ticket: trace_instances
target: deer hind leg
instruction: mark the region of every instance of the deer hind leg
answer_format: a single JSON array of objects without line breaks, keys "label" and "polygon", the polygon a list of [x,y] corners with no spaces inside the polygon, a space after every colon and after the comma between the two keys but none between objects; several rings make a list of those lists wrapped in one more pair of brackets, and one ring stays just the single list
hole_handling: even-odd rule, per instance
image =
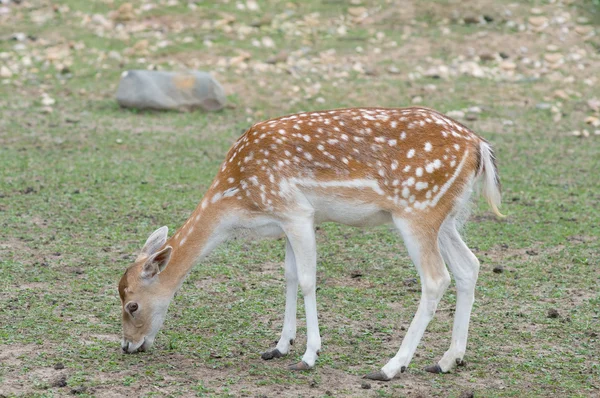
[{"label": "deer hind leg", "polygon": [[450,277],[445,265],[438,247],[438,238],[437,230],[426,232],[416,229],[415,226],[398,217],[394,216],[394,223],[399,230],[403,238],[409,254],[418,271],[421,281],[421,299],[416,313],[396,355],[379,371],[365,376],[370,379],[387,381],[392,379],[399,372],[403,372],[409,364],[427,326],[434,315],[439,302],[450,282]]},{"label": "deer hind leg", "polygon": [[455,280],[457,291],[457,297],[451,344],[448,350],[437,364],[427,368],[428,371],[437,372],[448,372],[456,366],[462,364],[467,342],[470,317],[474,299],[474,294],[479,268],[479,262],[477,258],[465,244],[457,230],[455,220],[452,216],[444,222],[440,231],[439,240],[442,255]]},{"label": "deer hind leg", "polygon": [[295,256],[291,245],[288,239],[286,239],[285,266],[286,292],[286,297],[285,312],[282,333],[276,347],[272,350],[264,352],[261,356],[262,359],[267,360],[284,356],[288,354],[296,335],[297,296],[298,284],[298,277]]},{"label": "deer hind leg", "polygon": [[312,368],[316,361],[321,345],[321,340],[318,323],[316,299],[316,244],[313,218],[302,218],[286,224],[282,227],[286,235],[294,255],[297,270],[298,284],[303,295],[305,308],[307,333],[307,346],[301,362],[289,366],[290,370],[304,370]]}]

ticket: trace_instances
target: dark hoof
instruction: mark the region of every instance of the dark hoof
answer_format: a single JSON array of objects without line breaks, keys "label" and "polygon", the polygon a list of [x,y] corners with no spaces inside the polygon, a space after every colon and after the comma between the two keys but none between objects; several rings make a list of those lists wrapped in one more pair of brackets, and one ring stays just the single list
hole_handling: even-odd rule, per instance
[{"label": "dark hoof", "polygon": [[425,371],[436,374],[442,373],[442,370],[438,363],[434,365],[428,366],[425,369]]},{"label": "dark hoof", "polygon": [[265,352],[261,355],[261,358],[264,360],[270,360],[275,358],[279,358],[285,356],[277,349],[273,349],[273,350]]},{"label": "dark hoof", "polygon": [[379,371],[368,374],[362,377],[365,379],[368,379],[378,381],[389,381],[391,380],[383,371],[379,370]]},{"label": "dark hoof", "polygon": [[310,370],[311,368],[306,362],[302,361],[299,362],[294,364],[289,365],[288,368],[289,370],[298,371],[303,371]]}]

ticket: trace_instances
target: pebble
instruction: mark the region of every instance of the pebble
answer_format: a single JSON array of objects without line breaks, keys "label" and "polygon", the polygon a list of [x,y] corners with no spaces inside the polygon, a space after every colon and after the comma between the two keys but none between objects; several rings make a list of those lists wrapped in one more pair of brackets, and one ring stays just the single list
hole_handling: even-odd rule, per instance
[{"label": "pebble", "polygon": [[559,53],[548,53],[544,55],[544,59],[548,62],[554,64],[558,63],[563,60],[563,55]]},{"label": "pebble", "polygon": [[559,89],[554,91],[554,96],[561,99],[566,100],[570,99],[569,98],[569,96],[564,90],[560,89]]},{"label": "pebble", "polygon": [[586,129],[582,129],[584,130],[575,130],[570,133],[570,135],[577,137],[582,137],[586,138],[590,136],[590,132]]},{"label": "pebble", "polygon": [[119,52],[113,50],[108,53],[108,57],[115,60],[119,62],[122,61],[123,58]]},{"label": "pebble", "polygon": [[588,105],[590,109],[596,112],[600,112],[600,100],[599,100],[596,98],[592,98],[587,101],[587,105]]},{"label": "pebble", "polygon": [[399,74],[401,73],[400,69],[395,66],[390,66],[387,68],[387,72],[391,74]]},{"label": "pebble", "polygon": [[18,33],[14,33],[11,38],[14,40],[19,41],[24,41],[27,39],[27,35],[25,33],[21,32],[16,32]]},{"label": "pebble", "polygon": [[371,389],[371,384],[366,382],[362,382],[361,384],[361,388],[364,389]]},{"label": "pebble", "polygon": [[72,389],[71,390],[71,394],[76,395],[83,394],[87,389],[87,387],[83,386],[79,386]]},{"label": "pebble", "polygon": [[408,278],[403,280],[403,284],[406,286],[412,286],[416,284],[417,283],[417,279],[415,278]]},{"label": "pebble", "polygon": [[493,268],[493,272],[497,274],[502,273],[503,273],[504,269],[501,265],[498,265]]},{"label": "pebble", "polygon": [[356,17],[360,17],[367,13],[367,9],[364,7],[349,7],[348,9],[348,13],[353,16]]},{"label": "pebble", "polygon": [[538,103],[537,105],[536,103],[536,108],[542,110],[546,110],[551,109],[552,105],[553,104],[547,103]]},{"label": "pebble", "polygon": [[253,11],[258,11],[260,8],[258,4],[255,0],[249,0],[246,2],[246,6],[248,10]]},{"label": "pebble", "polygon": [[592,125],[594,127],[600,127],[600,120],[598,117],[594,116],[589,116],[585,119],[585,123],[588,124]]},{"label": "pebble", "polygon": [[422,103],[423,99],[421,96],[414,96],[412,99],[412,103],[413,103],[417,104]]},{"label": "pebble", "polygon": [[463,111],[459,110],[454,110],[447,112],[446,115],[452,118],[457,118],[459,119],[464,118],[465,114]]},{"label": "pebble", "polygon": [[91,19],[92,22],[105,28],[112,28],[112,23],[102,15],[100,14],[94,14]]},{"label": "pebble", "polygon": [[118,21],[129,21],[134,19],[135,17],[133,5],[130,3],[123,3],[117,10],[114,16],[114,19]]},{"label": "pebble", "polygon": [[66,375],[61,375],[53,382],[51,383],[52,387],[59,387],[59,388],[68,386],[67,385],[67,382]]},{"label": "pebble", "polygon": [[516,69],[516,65],[514,62],[510,61],[504,61],[500,63],[500,68],[506,71],[511,71]]},{"label": "pebble", "polygon": [[533,16],[528,19],[529,23],[537,28],[543,27],[548,24],[548,20],[546,17],[542,16]]},{"label": "pebble", "polygon": [[42,105],[46,106],[50,106],[54,104],[55,104],[56,101],[45,93],[42,94],[42,99],[41,101]]},{"label": "pebble", "polygon": [[3,66],[0,67],[0,77],[5,78],[9,78],[13,75],[11,70],[7,67],[3,65]]},{"label": "pebble", "polygon": [[581,26],[583,25],[579,25],[574,28],[575,32],[583,36],[590,34],[593,30],[593,29],[591,26],[587,25]]},{"label": "pebble", "polygon": [[287,51],[286,50],[282,50],[277,54],[268,58],[265,62],[268,64],[270,64],[285,63],[288,59],[289,55]]},{"label": "pebble", "polygon": [[468,112],[473,113],[481,113],[482,111],[482,109],[478,106],[473,106],[468,108]]},{"label": "pebble", "polygon": [[273,48],[275,47],[275,43],[273,39],[271,37],[267,36],[266,36],[261,39],[262,45],[266,48]]},{"label": "pebble", "polygon": [[467,24],[476,24],[480,22],[479,18],[474,16],[467,16],[463,18],[464,23]]}]

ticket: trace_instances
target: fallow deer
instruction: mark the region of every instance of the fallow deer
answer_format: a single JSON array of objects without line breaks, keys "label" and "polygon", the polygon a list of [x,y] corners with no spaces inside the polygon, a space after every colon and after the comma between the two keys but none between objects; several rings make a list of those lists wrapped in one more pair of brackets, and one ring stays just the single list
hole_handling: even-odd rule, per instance
[{"label": "fallow deer", "polygon": [[256,123],[234,143],[208,191],[184,225],[169,239],[167,227],[160,228],[150,235],[135,263],[128,268],[118,284],[122,306],[123,336],[122,351],[132,353],[149,349],[162,325],[170,303],[194,264],[208,255],[217,245],[242,231],[250,231],[261,237],[286,237],[285,262],[286,299],[283,329],[276,347],[262,354],[263,360],[286,356],[296,335],[297,292],[299,287],[304,299],[307,330],[306,350],[301,361],[289,366],[293,371],[314,367],[321,346],[316,303],[316,255],[315,226],[323,222],[334,222],[361,227],[392,223],[401,235],[420,277],[422,300],[397,353],[382,369],[364,377],[376,380],[389,380],[406,369],[450,281],[447,265],[456,279],[457,301],[450,347],[436,364],[425,368],[432,373],[447,372],[463,360],[479,265],[478,260],[463,241],[457,230],[457,223],[468,204],[476,182],[481,181],[483,194],[495,214],[501,217],[498,207],[501,199],[499,178],[493,152],[489,143],[458,122],[431,109],[414,107],[410,108],[355,108],[301,113]]}]

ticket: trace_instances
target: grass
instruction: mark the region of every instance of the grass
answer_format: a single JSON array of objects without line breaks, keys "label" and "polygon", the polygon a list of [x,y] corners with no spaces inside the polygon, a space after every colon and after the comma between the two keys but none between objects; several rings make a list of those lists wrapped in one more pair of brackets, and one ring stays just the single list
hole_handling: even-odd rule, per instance
[{"label": "grass", "polygon": [[[564,119],[555,123],[550,112],[535,107],[562,86],[547,78],[519,83],[460,77],[444,80],[385,74],[387,64],[410,70],[428,63],[424,58],[398,57],[392,52],[375,53],[369,38],[379,29],[401,47],[419,39],[431,40],[431,54],[450,60],[458,55],[444,46],[451,40],[460,48],[480,45],[473,32],[506,35],[506,40],[518,42],[519,34],[494,25],[461,27],[446,38],[426,28],[405,39],[397,25],[385,20],[379,25],[350,27],[349,36],[362,38],[359,42],[328,36],[325,22],[315,27],[309,55],[336,48],[336,63],[368,62],[379,71],[373,76],[351,71],[340,79],[301,69],[300,78],[283,72],[248,70],[240,74],[234,67],[217,70],[220,80],[227,83],[233,108],[212,114],[135,112],[119,109],[112,98],[121,69],[147,67],[129,56],[121,67],[111,59],[97,78],[97,56],[91,49],[119,51],[137,41],[98,37],[69,14],[31,30],[42,38],[67,31],[65,38],[84,42],[86,49],[73,54],[72,78],[59,75],[53,66],[34,59],[40,75],[0,86],[0,220],[0,396],[64,396],[72,390],[82,396],[374,396],[459,396],[469,390],[486,397],[596,396],[599,390],[599,317],[600,193],[600,148],[597,137],[578,139],[564,133],[584,128],[585,100],[594,95],[593,88],[579,83],[586,73],[581,71],[574,89],[582,95],[563,102]],[[371,383],[371,390],[362,390],[360,376],[379,367],[396,352],[419,300],[417,276],[396,234],[388,227],[360,230],[327,223],[318,230],[319,262],[318,304],[324,348],[315,371],[289,374],[284,365],[300,358],[305,340],[302,304],[299,308],[298,341],[289,359],[263,363],[258,356],[278,338],[284,309],[283,242],[231,242],[219,248],[207,261],[195,267],[172,304],[166,323],[151,353],[125,356],[120,353],[120,306],[115,284],[152,230],[166,224],[172,231],[181,225],[200,200],[232,142],[254,121],[300,110],[359,105],[401,106],[409,104],[413,95],[423,95],[424,104],[445,112],[479,104],[485,111],[469,125],[493,143],[497,151],[504,190],[505,221],[495,220],[480,200],[463,234],[482,262],[465,367],[446,375],[430,375],[421,370],[442,356],[449,343],[455,295],[451,286],[427,331],[408,372],[390,383]],[[171,40],[190,34],[212,37],[215,54],[232,55],[239,47],[251,52],[251,60],[265,59],[275,51],[251,46],[250,39],[270,34],[281,49],[284,43],[294,51],[308,45],[282,31],[268,27],[254,30],[243,40],[231,33],[193,28],[168,34]],[[293,23],[311,11],[336,21],[346,15],[336,2],[301,2],[290,8],[286,2],[258,2],[273,16],[288,9]],[[249,24],[258,15],[238,10],[235,2],[220,2],[206,11],[200,1],[198,12],[181,5],[147,12],[153,17],[233,13],[238,24]],[[155,59],[185,57],[187,51],[209,52],[201,43],[169,47]],[[106,13],[117,5],[65,2],[74,11]],[[320,82],[320,93],[292,102],[292,86],[304,87]],[[38,95],[43,90],[58,100],[52,114],[41,114]],[[531,54],[544,53],[544,36],[527,37]],[[31,26],[15,18],[1,32],[26,31]],[[432,24],[444,18],[433,5],[432,12],[416,19]],[[66,377],[67,387],[52,386],[59,374]],[[1,41],[0,52],[12,50],[13,42]],[[422,85],[436,84],[436,93],[422,92]],[[513,12],[525,19],[529,8],[522,7]],[[358,44],[365,48],[367,58],[355,54]],[[548,318],[550,308],[558,311],[558,318]],[[504,273],[491,272],[499,264]],[[598,67],[597,56],[588,62]],[[53,369],[60,362],[65,370]]]}]

